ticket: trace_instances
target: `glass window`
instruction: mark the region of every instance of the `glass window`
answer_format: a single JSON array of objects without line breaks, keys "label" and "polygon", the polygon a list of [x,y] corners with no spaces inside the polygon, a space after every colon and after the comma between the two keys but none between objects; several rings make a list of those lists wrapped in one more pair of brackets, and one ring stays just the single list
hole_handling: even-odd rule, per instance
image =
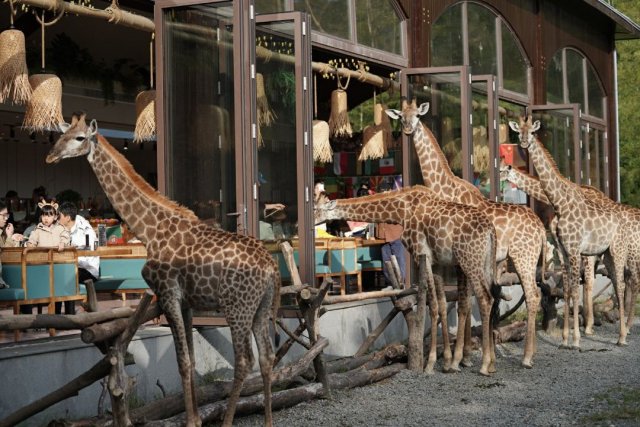
[{"label": "glass window", "polygon": [[[402,54],[402,39],[401,28],[398,24],[398,17],[388,0],[356,0],[355,4],[357,28],[357,39],[358,43],[374,48],[398,54]],[[384,31],[379,30],[384,27]]]},{"label": "glass window", "polygon": [[[521,148],[518,142],[518,135],[510,129],[508,122],[513,120],[517,122],[524,113],[524,106],[511,102],[500,100],[499,105],[500,124],[498,126],[498,155],[500,164],[510,165],[520,171],[529,174],[527,158],[528,160],[528,155],[525,149]],[[503,202],[521,204],[527,204],[527,194],[510,183],[506,181],[501,181],[499,200]]]},{"label": "glass window", "polygon": [[527,93],[527,71],[528,65],[521,51],[514,35],[502,21],[500,25],[501,30],[502,50],[503,63],[502,64],[502,87],[507,90],[522,94]]},{"label": "glass window", "polygon": [[489,133],[490,116],[488,95],[490,95],[486,82],[474,82],[472,85],[472,143],[473,163],[472,167],[473,175],[473,183],[482,193],[485,197],[489,198],[491,194],[492,177],[491,176],[491,153],[490,146]]},{"label": "glass window", "polygon": [[570,49],[566,49],[566,75],[568,94],[567,101],[570,103],[577,103],[583,106],[584,111],[585,94],[584,69],[584,57],[574,50]]},{"label": "glass window", "polygon": [[[296,119],[296,63],[287,59],[295,57],[294,26],[286,22],[262,23],[256,27],[256,35],[257,45],[282,55],[274,55],[267,60],[257,60],[256,71],[258,130],[258,170],[260,219],[259,230],[260,238],[264,240],[290,239],[297,235],[296,225],[298,221]],[[264,209],[270,205],[280,204],[284,205],[284,209]]]},{"label": "glass window", "polygon": [[[605,97],[601,82],[592,65],[583,54],[571,48],[563,48],[554,55],[547,70],[547,103],[577,103],[585,114],[604,119],[605,111],[604,103]],[[567,94],[564,89],[563,81],[567,81]]]},{"label": "glass window", "polygon": [[435,67],[439,66],[462,65],[464,61],[463,52],[462,13],[462,9],[461,5],[456,5],[447,10],[436,22],[432,27],[431,45],[432,59],[432,65]]},{"label": "glass window", "polygon": [[216,4],[178,7],[167,10],[163,13],[164,33],[164,44],[166,119],[166,142],[167,192],[169,197],[190,208],[203,220],[220,224],[225,230],[234,231],[237,226],[235,216],[227,215],[236,211],[234,122],[233,37],[232,28],[233,2],[215,3]]},{"label": "glass window", "polygon": [[586,110],[587,114],[604,119],[604,92],[600,84],[600,80],[596,74],[591,63],[587,63],[587,86],[588,104]]},{"label": "glass window", "polygon": [[[430,41],[432,57],[431,66],[446,66],[469,65],[474,75],[489,74],[498,76],[497,86],[516,93],[527,95],[528,90],[527,79],[528,62],[524,56],[517,40],[504,21],[489,9],[475,2],[460,2],[450,7],[441,15],[437,18],[432,27]],[[467,24],[468,65],[465,62],[463,28]],[[498,63],[498,57],[502,57],[502,63]]]},{"label": "glass window", "polygon": [[590,125],[586,130],[586,146],[588,150],[588,163],[589,167],[588,180],[586,184],[591,185],[604,192],[606,191],[607,164],[605,161],[605,144],[604,133],[602,129]]},{"label": "glass window", "polygon": [[533,120],[540,120],[541,126],[537,133],[538,136],[555,161],[561,174],[574,182],[580,182],[575,175],[575,169],[577,154],[574,145],[574,127],[573,110],[548,110],[540,112],[533,113]]},{"label": "glass window", "polygon": [[312,29],[329,35],[346,39],[351,39],[350,22],[349,0],[294,0],[294,10],[306,12],[310,14]]},{"label": "glass window", "polygon": [[478,4],[470,3],[468,5],[467,19],[469,28],[469,61],[471,68],[472,74],[486,74],[497,75],[496,26],[496,16],[488,9]]}]

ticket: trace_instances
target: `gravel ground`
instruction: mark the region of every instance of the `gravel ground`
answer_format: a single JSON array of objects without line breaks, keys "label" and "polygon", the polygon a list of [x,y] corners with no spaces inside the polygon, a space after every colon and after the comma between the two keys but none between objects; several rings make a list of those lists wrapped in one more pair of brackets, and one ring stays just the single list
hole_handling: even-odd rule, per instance
[{"label": "gravel ground", "polygon": [[[497,346],[497,372],[491,377],[482,377],[478,372],[480,361],[480,351],[474,352],[474,366],[456,374],[443,374],[440,366],[436,364],[436,373],[430,376],[404,371],[387,380],[360,388],[335,391],[333,400],[317,400],[274,412],[274,426],[433,426],[560,426],[579,425],[640,426],[640,417],[623,420],[611,417],[604,422],[594,422],[589,416],[613,408],[622,401],[621,396],[625,390],[635,390],[636,396],[640,395],[640,327],[637,321],[628,338],[629,346],[617,347],[617,325],[607,323],[595,328],[595,335],[582,337],[580,350],[562,350],[558,348],[561,341],[559,330],[549,334],[538,332],[538,345],[533,370],[520,367],[524,342],[503,343]],[[234,426],[258,426],[263,424],[263,414],[235,418]],[[604,397],[613,398],[613,403],[608,403]],[[635,407],[640,406],[640,399],[636,398]]]}]

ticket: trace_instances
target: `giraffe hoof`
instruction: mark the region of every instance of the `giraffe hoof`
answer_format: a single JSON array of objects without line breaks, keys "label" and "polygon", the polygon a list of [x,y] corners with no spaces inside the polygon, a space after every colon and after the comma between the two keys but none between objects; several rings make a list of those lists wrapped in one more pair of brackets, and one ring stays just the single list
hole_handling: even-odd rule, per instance
[{"label": "giraffe hoof", "polygon": [[443,369],[443,372],[446,373],[460,373],[461,371],[461,370],[458,365],[453,365],[448,368],[450,369]]},{"label": "giraffe hoof", "polygon": [[628,342],[627,344],[626,340],[619,340],[616,345],[620,347],[623,347],[628,346]]},{"label": "giraffe hoof", "polygon": [[491,374],[488,370],[484,370],[482,368],[479,372],[480,374],[484,376],[489,377],[491,376]]},{"label": "giraffe hoof", "polygon": [[461,365],[464,367],[472,367],[473,365],[473,363],[470,358],[463,358],[461,362]]},{"label": "giraffe hoof", "polygon": [[533,367],[533,362],[527,362],[523,361],[522,363],[522,367],[529,369],[532,369]]},{"label": "giraffe hoof", "polygon": [[592,329],[588,328],[590,329],[585,329],[584,334],[587,335],[594,335],[594,333],[593,329]]},{"label": "giraffe hoof", "polygon": [[559,348],[560,349],[564,350],[568,350],[572,349],[572,346],[571,346],[567,344],[564,343],[560,345]]},{"label": "giraffe hoof", "polygon": [[427,375],[432,375],[434,374],[434,370],[433,367],[428,367],[424,369],[424,374]]}]

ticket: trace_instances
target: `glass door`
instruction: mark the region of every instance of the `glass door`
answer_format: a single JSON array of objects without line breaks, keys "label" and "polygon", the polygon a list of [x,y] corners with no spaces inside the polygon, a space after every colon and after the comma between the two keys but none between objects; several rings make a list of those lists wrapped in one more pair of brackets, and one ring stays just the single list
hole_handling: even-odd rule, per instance
[{"label": "glass door", "polygon": [[243,105],[242,76],[245,71],[236,67],[236,63],[243,63],[240,57],[240,40],[247,37],[241,31],[240,17],[250,2],[215,1],[203,3],[158,0],[155,5],[157,74],[157,116],[159,189],[164,194],[191,209],[204,221],[219,225],[227,231],[244,231],[242,176],[242,146],[237,143],[243,139],[243,130],[235,123],[245,123]]},{"label": "glass door", "polygon": [[[402,95],[408,100],[415,99],[417,106],[427,101],[431,104],[428,113],[420,118],[422,123],[432,131],[453,173],[458,176],[472,182],[471,147],[470,85],[471,78],[467,67],[442,67],[440,68],[406,69],[402,71]],[[414,148],[409,148],[405,161],[403,178],[405,185],[422,184],[423,180],[419,162]],[[408,146],[413,147],[413,142],[408,140]]]},{"label": "glass door", "polygon": [[609,196],[608,166],[609,166],[607,151],[607,142],[605,126],[601,124],[583,120],[581,125],[581,129],[584,159],[582,164],[583,166],[583,183],[595,187]]},{"label": "glass door", "polygon": [[498,130],[497,121],[497,94],[495,88],[495,76],[491,75],[472,76],[471,93],[472,98],[471,107],[472,142],[472,171],[473,183],[488,199],[497,201],[499,181],[499,171],[497,163],[497,136]]},{"label": "glass door", "polygon": [[582,159],[581,150],[579,104],[566,104],[554,106],[531,106],[532,121],[539,120],[541,125],[537,135],[545,147],[549,151],[556,163],[561,174],[577,184],[582,184],[583,176],[581,167]]},{"label": "glass door", "polygon": [[311,193],[313,168],[311,131],[311,73],[309,25],[306,14],[292,12],[288,13],[261,15],[256,16],[255,41],[255,73],[257,118],[255,132],[255,146],[250,155],[255,175],[254,207],[257,211],[253,234],[265,241],[290,240],[297,251],[300,275],[303,282],[313,283],[313,229],[312,200]]}]

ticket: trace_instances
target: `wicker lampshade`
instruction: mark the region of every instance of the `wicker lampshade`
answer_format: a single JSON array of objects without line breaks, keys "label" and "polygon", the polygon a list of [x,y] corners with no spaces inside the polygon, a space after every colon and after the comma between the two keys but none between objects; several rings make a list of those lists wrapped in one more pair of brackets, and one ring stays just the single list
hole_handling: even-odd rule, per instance
[{"label": "wicker lampshade", "polygon": [[156,90],[147,90],[139,93],[136,98],[136,123],[134,131],[134,142],[141,142],[155,139],[156,135],[155,97],[156,95]]},{"label": "wicker lampshade", "polygon": [[23,122],[23,126],[31,131],[46,131],[54,129],[58,129],[59,124],[64,121],[62,113],[62,82],[55,74],[36,74],[30,76],[29,80],[32,90],[32,96],[27,106]]},{"label": "wicker lampshade", "polygon": [[333,154],[329,138],[329,126],[326,121],[314,120],[313,123],[313,160],[323,163],[333,162]]},{"label": "wicker lampshade", "polygon": [[25,39],[24,35],[21,31],[14,29],[9,29],[0,33],[0,102],[10,102],[16,104],[23,104],[29,101],[32,91],[29,81],[25,50]]},{"label": "wicker lampshade", "polygon": [[352,129],[348,114],[347,92],[341,89],[337,89],[331,92],[331,106],[330,117],[328,122],[330,130],[330,135],[334,137],[352,137]]},{"label": "wicker lampshade", "polygon": [[388,156],[388,147],[392,139],[390,122],[388,117],[384,112],[385,107],[377,102],[374,106],[374,125],[366,127],[363,131],[363,147],[358,159],[360,161],[371,159],[378,159]]}]

